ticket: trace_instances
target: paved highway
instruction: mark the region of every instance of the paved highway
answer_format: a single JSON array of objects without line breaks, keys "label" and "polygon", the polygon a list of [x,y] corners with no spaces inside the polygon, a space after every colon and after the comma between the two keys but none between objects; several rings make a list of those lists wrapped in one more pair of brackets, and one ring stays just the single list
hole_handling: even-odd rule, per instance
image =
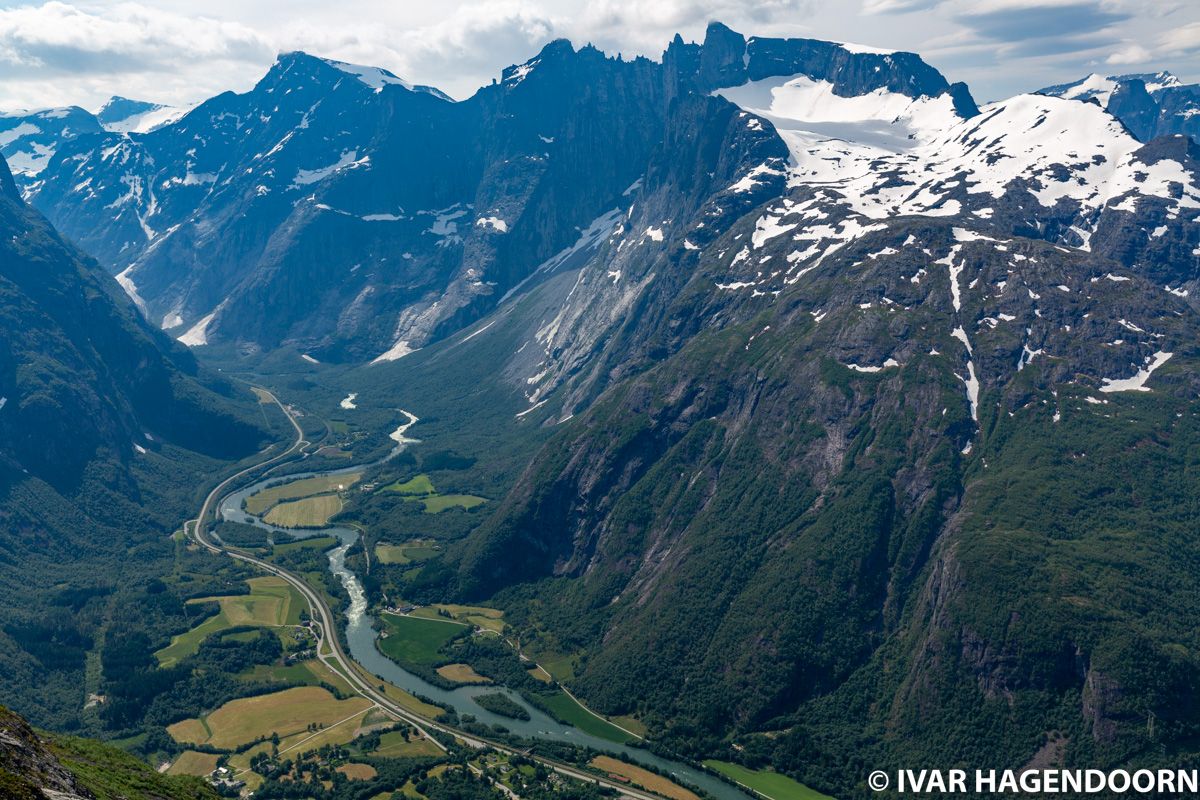
[{"label": "paved highway", "polygon": [[446,747],[429,733],[430,729],[453,736],[474,748],[489,747],[501,752],[524,755],[563,775],[614,789],[635,800],[663,800],[659,796],[585,771],[570,765],[522,752],[510,746],[471,734],[451,726],[426,719],[397,704],[360,675],[352,660],[344,651],[334,626],[334,616],[325,599],[300,577],[287,570],[237,549],[229,547],[209,537],[208,521],[231,485],[255,471],[266,472],[296,454],[302,454],[309,443],[305,440],[303,431],[292,412],[273,394],[261,388],[257,389],[279,407],[294,428],[295,438],[291,446],[277,455],[242,470],[221,482],[205,498],[198,517],[185,523],[184,532],[209,551],[230,556],[283,579],[296,589],[308,602],[317,640],[318,658],[344,676],[356,692],[393,716],[411,725],[444,751]]}]

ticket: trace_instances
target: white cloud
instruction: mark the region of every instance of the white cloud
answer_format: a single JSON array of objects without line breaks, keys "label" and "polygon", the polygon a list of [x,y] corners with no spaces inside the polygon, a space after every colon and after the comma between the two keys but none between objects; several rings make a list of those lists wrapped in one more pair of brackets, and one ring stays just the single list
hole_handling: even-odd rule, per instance
[{"label": "white cloud", "polygon": [[1153,55],[1145,48],[1135,43],[1129,43],[1113,53],[1105,59],[1105,63],[1111,65],[1123,65],[1140,64],[1149,62],[1153,59]]},{"label": "white cloud", "polygon": [[870,15],[878,14],[907,13],[930,8],[939,4],[941,0],[863,0],[863,13]]},{"label": "white cloud", "polygon": [[[44,105],[91,100],[96,87],[131,84],[152,93],[170,93],[195,82],[196,76],[190,69],[200,62],[212,66],[213,90],[252,63],[269,62],[275,50],[267,37],[243,24],[200,16],[185,16],[135,3],[121,3],[92,8],[50,1],[42,5],[0,9],[0,67],[6,78],[0,90],[0,101],[24,100],[23,105]],[[236,70],[224,69],[237,64]]]}]

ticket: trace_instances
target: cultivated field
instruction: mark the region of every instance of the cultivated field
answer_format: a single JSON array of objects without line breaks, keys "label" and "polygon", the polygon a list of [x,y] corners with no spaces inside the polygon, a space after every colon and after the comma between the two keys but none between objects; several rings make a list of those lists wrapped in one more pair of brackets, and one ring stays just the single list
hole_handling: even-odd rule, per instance
[{"label": "cultivated field", "polygon": [[166,772],[171,775],[181,775],[208,776],[216,767],[219,756],[215,754],[202,753],[191,750],[182,752]]},{"label": "cultivated field", "polygon": [[555,680],[546,670],[539,665],[535,664],[527,670],[532,677],[544,683],[551,683]]},{"label": "cultivated field", "polygon": [[433,494],[436,492],[435,488],[431,480],[427,475],[422,474],[404,482],[396,482],[384,487],[385,490],[395,492],[404,495],[414,495],[421,496]]},{"label": "cultivated field", "polygon": [[[344,745],[351,742],[362,733],[365,721],[370,716],[369,712],[362,712],[315,732],[311,732],[305,729],[287,736],[281,736],[279,744],[279,754],[285,758],[296,756],[318,749],[326,745]],[[262,784],[262,778],[254,772],[241,772],[248,769],[250,761],[259,753],[269,753],[272,749],[271,741],[264,741],[229,757],[228,767],[236,773],[242,773],[238,776],[247,782],[247,789],[253,790]]]},{"label": "cultivated field", "polygon": [[560,691],[552,695],[539,697],[540,701],[553,712],[553,716],[572,725],[589,734],[618,743],[625,743],[633,738],[630,734],[608,721],[595,715],[578,703],[564,692]]},{"label": "cultivated field", "polygon": [[169,667],[186,657],[196,653],[202,641],[210,635],[229,628],[243,626],[275,627],[298,624],[300,612],[306,605],[298,593],[279,577],[265,576],[247,580],[251,590],[249,595],[198,598],[190,600],[189,604],[216,602],[221,606],[219,613],[205,620],[196,627],[174,638],[171,644],[156,653],[160,666]]},{"label": "cultivated field", "polygon": [[345,694],[352,694],[353,690],[346,679],[319,660],[313,659],[308,661],[281,666],[275,665],[257,665],[238,675],[240,679],[252,682],[284,682],[301,685],[318,686],[324,683],[331,685]]},{"label": "cultivated field", "polygon": [[365,711],[373,705],[361,696],[340,701],[322,687],[297,687],[276,693],[232,700],[201,719],[189,720],[170,726],[167,732],[181,743],[210,745],[224,749],[232,749],[276,733],[282,738],[308,732],[306,727],[311,723],[321,724],[327,728]]},{"label": "cultivated field", "polygon": [[331,536],[316,536],[313,537],[281,543],[276,543],[272,550],[272,555],[279,555],[296,550],[307,549],[312,549],[325,550],[335,545],[338,541]]},{"label": "cultivated field", "polygon": [[350,780],[369,780],[377,776],[377,770],[373,767],[367,764],[359,763],[347,763],[336,768],[336,771],[344,775]]},{"label": "cultivated field", "polygon": [[477,673],[470,665],[464,664],[449,664],[437,668],[437,673],[446,679],[457,683],[466,684],[476,684],[491,683],[490,679]]},{"label": "cultivated field", "polygon": [[343,505],[340,497],[336,494],[324,494],[305,498],[298,500],[281,502],[273,506],[263,518],[265,522],[283,527],[320,527],[326,525],[331,517],[340,512]]},{"label": "cultivated field", "polygon": [[362,472],[352,472],[343,474],[319,476],[298,480],[266,488],[245,499],[245,510],[250,514],[261,515],[280,502],[340,491],[350,487],[361,478]]},{"label": "cultivated field", "polygon": [[476,626],[499,633],[503,632],[505,625],[503,621],[503,612],[499,609],[477,606],[469,606],[453,604],[434,604],[417,609],[412,612],[413,616],[432,619],[446,619],[438,612],[443,611],[451,615],[454,620]]},{"label": "cultivated field", "polygon": [[420,474],[405,482],[397,482],[384,487],[384,491],[391,491],[402,495],[406,501],[421,502],[426,513],[438,513],[452,507],[473,508],[486,502],[485,498],[464,494],[439,494],[428,475]]},{"label": "cultivated field", "polygon": [[591,766],[604,772],[626,778],[634,785],[673,800],[699,800],[698,795],[664,777],[644,768],[630,764],[609,756],[602,755],[595,758],[590,762]]}]

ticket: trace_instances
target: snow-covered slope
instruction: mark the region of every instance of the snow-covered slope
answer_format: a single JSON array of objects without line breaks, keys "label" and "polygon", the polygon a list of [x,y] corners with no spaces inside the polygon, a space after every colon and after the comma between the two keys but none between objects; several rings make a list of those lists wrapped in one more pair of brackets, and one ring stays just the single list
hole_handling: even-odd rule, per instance
[{"label": "snow-covered slope", "polygon": [[100,109],[96,116],[101,126],[108,131],[118,133],[144,133],[175,121],[189,111],[191,106],[169,106],[114,96]]},{"label": "snow-covered slope", "polygon": [[731,188],[735,191],[753,191],[760,176],[783,172],[792,193],[766,209],[740,263],[746,268],[756,262],[752,255],[767,239],[787,233],[796,244],[782,270],[731,278],[729,285],[760,292],[798,278],[832,250],[874,229],[881,220],[910,215],[957,217],[1013,224],[1008,218],[1018,208],[1026,225],[1040,216],[1058,223],[1046,232],[1053,238],[1086,250],[1106,210],[1136,213],[1140,204],[1153,199],[1169,220],[1200,209],[1200,188],[1194,174],[1177,159],[1143,159],[1143,146],[1119,121],[1096,105],[1038,95],[1023,95],[984,107],[978,116],[964,120],[953,114],[947,98],[911,99],[881,91],[857,98],[840,98],[803,77],[774,82],[763,81],[719,92],[748,111],[774,124],[790,151],[789,164],[762,164]]},{"label": "snow-covered slope", "polygon": [[431,94],[445,100],[453,100],[449,96],[434,87],[411,84],[387,70],[382,68],[355,64],[329,59],[322,59],[328,64],[348,74],[353,75],[376,92],[381,92],[384,86],[391,85],[401,86],[407,90]]}]

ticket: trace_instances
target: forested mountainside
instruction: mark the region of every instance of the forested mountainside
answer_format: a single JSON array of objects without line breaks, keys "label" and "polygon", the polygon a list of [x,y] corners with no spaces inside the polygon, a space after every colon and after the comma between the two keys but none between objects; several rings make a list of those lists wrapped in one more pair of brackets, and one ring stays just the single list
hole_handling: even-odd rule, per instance
[{"label": "forested mountainside", "polygon": [[[0,679],[6,700],[43,723],[74,719],[86,700],[82,678],[85,656],[108,595],[121,585],[124,561],[132,571],[157,548],[171,552],[166,536],[186,514],[205,469],[253,453],[264,444],[268,434],[251,394],[200,367],[187,350],[147,325],[112,278],[58,235],[49,224],[20,199],[8,168],[0,163],[0,527],[0,579],[4,620],[0,632],[5,668]],[[143,584],[155,576],[143,574],[134,578]]]}]

